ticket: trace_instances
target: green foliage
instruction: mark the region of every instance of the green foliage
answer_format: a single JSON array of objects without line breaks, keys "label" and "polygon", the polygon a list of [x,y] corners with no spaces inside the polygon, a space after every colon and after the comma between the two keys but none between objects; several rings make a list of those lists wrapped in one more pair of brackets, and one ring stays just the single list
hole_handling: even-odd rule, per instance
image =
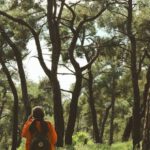
[{"label": "green foliage", "polygon": [[115,143],[111,145],[113,146],[110,146],[106,144],[89,144],[85,145],[79,144],[74,146],[74,147],[72,146],[64,148],[57,148],[57,150],[132,150],[132,146],[131,142],[121,143],[121,142],[119,143]]},{"label": "green foliage", "polygon": [[18,149],[16,150],[24,150],[25,148],[25,141],[26,143],[25,139],[22,139],[22,141]]},{"label": "green foliage", "polygon": [[132,146],[131,142],[128,142],[124,143],[114,143],[111,148],[111,150],[121,150],[119,149],[124,150],[132,150]]},{"label": "green foliage", "polygon": [[89,143],[93,143],[93,141],[92,141],[90,136],[87,132],[79,131],[81,132],[76,132],[75,136],[74,134],[73,137],[73,144],[76,145],[81,144],[81,145],[85,143],[85,142]]},{"label": "green foliage", "polygon": [[[116,142],[120,141],[125,126],[126,120],[132,113],[133,94],[131,77],[129,67],[130,63],[129,42],[126,32],[127,26],[127,13],[126,4],[116,4],[108,6],[110,7],[100,16],[98,21],[86,23],[79,34],[74,54],[76,58],[80,58],[85,59],[85,52],[91,58],[99,49],[100,55],[97,61],[92,65],[93,81],[93,93],[95,101],[95,105],[99,127],[100,128],[107,106],[110,105],[112,92],[112,81],[115,80],[116,87],[115,92],[116,96],[114,126],[114,141]],[[88,97],[89,97],[87,80],[88,78],[86,70],[83,74],[84,80],[81,94],[78,105],[77,120],[74,131],[75,131],[73,138],[73,146],[69,146],[63,149],[92,150],[106,149],[113,150],[128,150],[132,149],[131,142],[125,143],[114,143],[111,147],[106,144],[98,145],[93,143],[93,135],[91,111],[89,108]],[[115,2],[112,0],[94,0],[96,1],[87,0],[78,5],[72,4],[72,2],[67,5],[75,12],[75,18],[71,21],[72,14],[65,5],[62,14],[60,29],[60,36],[62,49],[61,54],[61,59],[65,65],[70,67],[69,55],[67,50],[70,45],[74,33],[69,29],[75,30],[78,25],[81,21],[97,14],[97,11],[104,6],[106,2]],[[35,4],[33,0],[21,1],[12,8],[13,3],[10,0],[8,5],[4,0],[0,0],[0,7],[12,16],[23,19],[38,32],[41,39],[44,37],[45,45],[51,52],[52,47],[45,18],[45,8],[41,5],[40,1]],[[150,3],[148,0],[143,1],[139,0],[137,4],[134,8],[133,17],[133,30],[136,36],[137,42],[137,66],[139,65],[145,50],[149,50],[150,46],[149,42],[150,36],[150,25],[149,27],[150,19],[150,11],[149,7]],[[32,106],[38,105],[42,105],[44,108],[48,119],[53,120],[53,109],[51,83],[47,79],[43,79],[37,84],[29,80],[28,85],[29,98]],[[2,114],[7,116],[0,119],[0,149],[7,149],[5,146],[11,145],[11,138],[12,128],[11,124],[12,116],[12,94],[7,82],[0,82],[0,107],[4,99],[3,96],[5,85],[9,91],[5,97],[6,101]],[[3,25],[8,35],[18,47],[21,52],[23,58],[28,52],[26,47],[32,35],[26,27],[17,24],[3,17],[0,17],[1,26]],[[0,38],[1,44],[0,46],[4,48],[5,56],[4,57],[11,72],[13,80],[16,81],[17,77],[16,64],[11,61],[16,62],[13,52],[1,36]],[[142,72],[139,76],[140,93],[142,94],[145,81],[146,68],[149,64],[149,59],[145,58],[142,65]],[[19,130],[23,122],[22,117],[24,113],[24,108],[22,100],[22,96],[20,88],[20,84],[17,84],[19,99]],[[70,106],[70,102],[65,94],[63,104],[65,125],[67,124]],[[110,115],[109,115],[105,126],[104,137],[103,141],[108,143],[110,127]],[[101,32],[102,26],[107,32],[109,36],[101,38],[100,34],[96,32]],[[18,150],[24,150],[24,142],[22,142],[20,147]],[[0,78],[4,79],[4,75],[0,72]],[[83,145],[87,141],[87,145]]]},{"label": "green foliage", "polygon": [[[110,146],[106,144],[98,144],[90,143],[85,145],[80,143],[77,144],[73,146],[66,146],[62,148],[56,148],[56,150],[132,150],[132,146],[131,142],[127,142],[123,143],[119,142],[120,143],[115,143],[111,145],[113,146]],[[24,143],[20,144],[22,145],[16,150],[24,150]]]}]

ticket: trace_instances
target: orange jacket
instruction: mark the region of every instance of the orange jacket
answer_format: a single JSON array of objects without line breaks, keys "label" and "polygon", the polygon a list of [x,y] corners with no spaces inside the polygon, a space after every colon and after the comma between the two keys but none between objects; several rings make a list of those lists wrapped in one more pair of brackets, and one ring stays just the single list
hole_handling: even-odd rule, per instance
[{"label": "orange jacket", "polygon": [[[33,120],[34,119],[30,119],[26,121],[23,127],[21,136],[25,138],[26,138],[26,150],[29,150],[29,148],[31,140],[31,134],[29,130],[29,128]],[[50,122],[46,121],[48,125],[49,131],[48,136],[50,140],[51,145],[50,150],[55,150],[55,145],[57,140],[57,136],[56,132],[54,128]],[[40,128],[40,122],[36,122],[36,126],[39,130]]]}]

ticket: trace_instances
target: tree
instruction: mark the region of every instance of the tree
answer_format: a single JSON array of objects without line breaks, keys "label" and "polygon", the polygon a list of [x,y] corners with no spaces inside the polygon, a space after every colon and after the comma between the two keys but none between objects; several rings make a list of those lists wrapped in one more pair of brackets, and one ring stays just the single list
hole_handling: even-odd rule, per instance
[{"label": "tree", "polygon": [[[2,66],[3,70],[6,75],[7,79],[13,94],[14,99],[13,114],[13,127],[12,142],[12,148],[10,149],[15,150],[17,149],[17,143],[18,145],[17,141],[17,137],[18,125],[18,97],[17,90],[11,76],[9,71],[5,64],[5,60],[4,62],[5,59],[4,54],[1,48],[0,53],[0,62]],[[2,49],[2,44],[1,47]]]},{"label": "tree", "polygon": [[[76,118],[77,109],[77,105],[79,97],[81,90],[82,76],[82,72],[92,65],[92,64],[96,59],[99,53],[99,50],[97,53],[91,60],[88,64],[82,67],[81,68],[79,64],[76,60],[74,54],[78,38],[79,38],[81,33],[83,32],[84,34],[84,28],[86,23],[91,22],[95,20],[102,15],[109,6],[110,5],[114,4],[110,2],[110,3],[103,4],[102,2],[101,7],[99,11],[96,15],[94,14],[91,16],[84,15],[79,22],[75,31],[75,25],[74,23],[77,16],[73,9],[72,8],[68,6],[68,7],[72,14],[72,19],[70,23],[71,23],[70,28],[73,34],[73,39],[72,37],[71,43],[68,49],[68,53],[70,61],[75,71],[75,74],[76,80],[72,96],[72,100],[71,100],[69,117],[68,121],[67,128],[65,136],[65,143],[69,145],[73,144],[72,143],[72,135],[73,135]],[[82,46],[82,43],[81,44]]]},{"label": "tree", "polygon": [[25,118],[27,119],[27,118],[30,114],[31,113],[31,109],[29,101],[27,87],[25,73],[23,68],[22,57],[20,52],[18,48],[15,43],[13,43],[11,39],[8,37],[6,33],[2,27],[0,27],[0,31],[3,37],[8,43],[12,49],[16,58],[18,69],[19,74],[21,82],[22,94],[24,104],[26,112]]},{"label": "tree", "polygon": [[[58,22],[52,17],[54,14],[56,19],[56,15],[54,11],[53,13],[53,9],[49,9],[49,7],[55,7],[55,3],[51,3],[49,0],[47,5],[48,9],[48,17],[47,15],[48,21],[48,25],[50,29],[50,35],[51,35],[50,37],[53,43],[52,69],[51,71],[48,69],[43,59],[41,45],[40,46],[39,34],[26,22],[21,19],[18,19],[6,14],[7,13],[1,12],[1,15],[3,15],[14,21],[25,26],[30,30],[34,37],[37,48],[38,53],[38,57],[41,65],[46,74],[50,80],[52,84],[53,95],[54,99],[54,112],[55,124],[56,130],[58,134],[58,140],[57,142],[59,146],[62,146],[63,144],[64,124],[63,117],[61,102],[61,96],[59,83],[57,77],[57,66],[60,54],[60,43],[57,43],[59,36],[58,28],[55,25],[59,24],[59,20]],[[53,31],[55,32],[51,32],[51,31]],[[61,123],[61,128],[60,126]],[[60,12],[61,14],[61,11]],[[56,38],[58,39],[55,39]]]},{"label": "tree", "polygon": [[[1,80],[0,83],[1,90],[0,99],[1,103],[0,108],[0,119],[3,117],[3,115],[2,117],[3,112],[7,99],[6,94],[7,96],[8,87],[6,81],[4,80]],[[4,75],[1,69],[0,72],[0,77],[3,77],[1,78],[5,79],[4,76]]]},{"label": "tree", "polygon": [[[144,67],[144,65],[147,69],[146,57],[145,53],[148,45],[146,41],[148,37],[147,32],[144,37],[143,30],[145,33],[146,29],[148,31],[149,29],[146,24],[145,18],[147,13],[146,6],[148,6],[150,2],[146,1],[142,2],[138,1],[139,2],[131,1],[117,1],[116,8],[112,8],[108,10],[115,16],[117,21],[115,22],[112,20],[108,22],[110,22],[108,25],[107,29],[113,33],[113,32],[117,34],[119,39],[123,39],[125,40],[120,43],[122,45],[118,46],[125,51],[127,52],[123,57],[125,56],[126,60],[123,62],[128,65],[130,69],[132,79],[133,95],[134,100],[133,101],[133,115],[130,120],[131,121],[133,122],[133,128],[132,127],[133,135],[133,143],[134,147],[136,147],[141,139],[141,135],[140,131],[142,128],[141,123],[140,125],[141,115],[142,109],[141,105],[142,101],[140,94],[142,86],[141,86],[139,81]],[[145,16],[143,19],[141,11],[142,7],[145,12],[143,16]],[[106,16],[111,20],[112,16]],[[126,55],[128,55],[130,59],[127,59]],[[129,122],[131,128],[132,126],[130,121],[130,123]],[[135,124],[136,127],[134,127]]]}]

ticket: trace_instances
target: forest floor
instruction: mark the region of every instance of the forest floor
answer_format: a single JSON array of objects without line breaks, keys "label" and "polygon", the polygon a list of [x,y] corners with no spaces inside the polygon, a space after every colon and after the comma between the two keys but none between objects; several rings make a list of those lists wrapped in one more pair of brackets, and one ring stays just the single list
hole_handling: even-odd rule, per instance
[{"label": "forest floor", "polygon": [[[132,142],[130,141],[128,142],[123,142],[125,143],[119,142],[115,143],[110,146],[106,144],[93,144],[95,143],[91,144],[82,145],[84,144],[78,144],[73,146],[69,146],[61,148],[56,148],[56,150],[132,150]],[[24,150],[25,146],[24,141],[22,145],[21,143],[21,146],[16,150]]]},{"label": "forest floor", "polygon": [[112,144],[112,146],[101,144],[93,144],[87,145],[89,144],[85,145],[78,145],[62,148],[58,148],[55,150],[132,150],[132,143],[130,142],[120,143],[122,142],[118,143],[120,142]]}]

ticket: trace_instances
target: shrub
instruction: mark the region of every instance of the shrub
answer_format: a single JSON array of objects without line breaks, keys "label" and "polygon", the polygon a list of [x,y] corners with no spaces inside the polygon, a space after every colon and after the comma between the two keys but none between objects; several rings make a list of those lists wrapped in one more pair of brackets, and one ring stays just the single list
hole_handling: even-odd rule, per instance
[{"label": "shrub", "polygon": [[86,132],[81,131],[79,132],[78,132],[74,135],[73,136],[72,140],[73,138],[73,145],[82,145],[91,143],[92,145],[93,142],[90,137],[90,135]]}]

